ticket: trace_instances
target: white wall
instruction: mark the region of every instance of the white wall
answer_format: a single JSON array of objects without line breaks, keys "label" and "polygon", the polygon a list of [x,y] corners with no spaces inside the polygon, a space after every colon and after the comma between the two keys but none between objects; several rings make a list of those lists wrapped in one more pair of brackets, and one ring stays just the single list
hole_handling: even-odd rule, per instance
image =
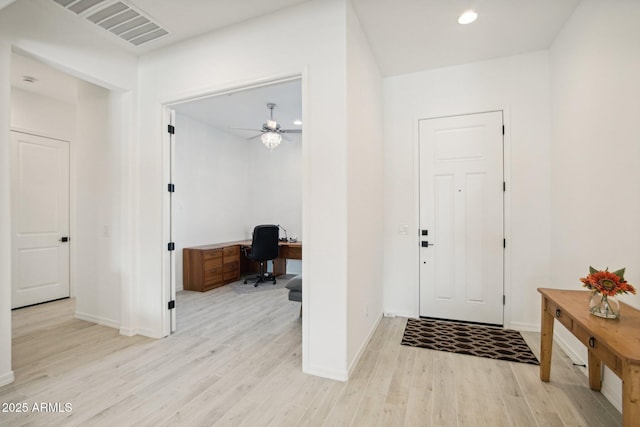
[{"label": "white wall", "polygon": [[[281,224],[287,231],[287,236],[303,240],[302,229],[302,142],[299,135],[290,135],[288,140],[284,140],[279,147],[270,151],[257,139],[246,142],[248,150],[246,163],[249,167],[247,174],[249,178],[248,184],[249,196],[248,206],[249,210],[248,223],[250,227],[260,224]],[[285,234],[281,229],[280,233],[283,238]],[[251,227],[247,236],[250,237]]]},{"label": "white wall", "polygon": [[[101,37],[74,24],[75,17],[52,2],[24,0],[12,4],[0,10],[0,65],[2,69],[0,78],[0,147],[9,147],[10,55],[12,47],[26,55],[32,56],[71,74],[108,87],[123,90],[135,90],[137,82],[137,58],[111,45]],[[0,250],[0,262],[3,278],[0,282],[0,311],[0,382],[10,377],[11,333],[10,310],[10,248],[6,247]],[[131,148],[130,142],[135,105],[130,96],[123,93],[114,113],[123,118],[119,142]],[[0,199],[7,202],[0,205],[4,208],[0,214],[0,238],[6,236],[5,241],[9,241],[10,226],[9,179],[0,180]],[[130,188],[134,170],[132,158],[135,153],[127,149],[121,160],[128,168],[121,170],[121,188]],[[130,193],[125,191],[121,196],[126,203],[121,206],[121,217],[128,231],[135,227],[134,220],[130,207]],[[129,282],[135,274],[134,266],[121,262],[128,268],[121,273]],[[127,244],[120,252],[136,262],[130,246],[135,243],[128,239]],[[136,305],[134,301],[127,304],[127,310]],[[136,321],[127,317],[128,326]],[[1,169],[8,175],[8,166]]]},{"label": "white wall", "polygon": [[[10,44],[0,37],[0,242],[11,242],[11,221],[10,156],[9,150],[10,144],[9,128],[10,124],[10,95],[11,51]],[[14,378],[11,361],[12,334],[11,325],[11,245],[4,244],[0,248],[0,386],[12,382]]]},{"label": "white wall", "polygon": [[117,136],[117,118],[111,114],[113,99],[110,91],[86,82],[80,82],[78,86],[77,125],[77,134],[72,148],[73,180],[75,199],[75,232],[72,236],[72,243],[75,247],[76,309],[76,317],[117,328],[120,327],[121,268],[120,261],[121,230],[120,169],[121,148]]},{"label": "white wall", "polygon": [[[296,74],[303,74],[303,120],[305,124],[303,151],[303,231],[305,243],[303,250],[303,269],[305,276],[303,324],[303,369],[307,372],[339,379],[346,378],[346,241],[346,113],[344,102],[346,95],[346,24],[344,0],[328,0],[320,2],[309,2],[193,39],[143,56],[140,60],[140,122],[138,151],[145,156],[139,163],[138,200],[140,227],[137,233],[141,257],[139,261],[140,307],[139,329],[152,336],[161,336],[168,333],[168,314],[163,305],[168,298],[168,286],[163,275],[167,262],[166,250],[167,236],[162,234],[168,213],[168,198],[163,180],[163,165],[169,154],[162,149],[163,128],[161,118],[162,104],[200,94]],[[265,50],[265,41],[278,48]]]},{"label": "white wall", "polygon": [[[248,153],[247,162],[249,166],[248,175],[249,179],[248,184],[249,195],[248,230],[246,237],[250,239],[253,226],[260,224],[279,224],[285,229],[288,237],[303,241],[304,237],[302,233],[302,198],[303,194],[302,139],[300,135],[291,134],[285,137],[280,145],[271,152],[257,139],[248,142]],[[287,260],[287,274],[302,274],[302,262],[298,260]],[[281,229],[280,236],[284,238],[285,234]]]},{"label": "white wall", "polygon": [[[640,2],[627,0],[609,2],[583,0],[556,39],[550,51],[553,117],[553,142],[551,154],[552,185],[551,190],[551,287],[573,289],[581,288],[577,278],[586,276],[589,267],[617,269],[627,267],[625,278],[638,289],[640,284],[640,171],[637,166],[640,155],[640,128],[637,121],[640,116],[640,51],[637,44],[640,39]],[[607,369],[604,376],[603,393],[620,409],[620,380]],[[561,328],[556,328],[559,335],[568,345],[573,357],[586,362],[586,348]],[[640,309],[640,295],[620,298]]]},{"label": "white wall", "polygon": [[349,369],[353,369],[382,316],[383,238],[383,198],[382,85],[381,75],[356,15],[349,2],[347,13],[347,74],[348,162],[348,278],[347,301],[348,349],[347,357]]},{"label": "white wall", "polygon": [[[507,191],[506,196],[507,230],[506,321],[513,327],[535,329],[539,323],[539,298],[535,288],[549,284],[549,216],[550,130],[548,52],[537,52],[528,54],[399,76],[384,79],[384,192],[385,196],[384,257],[384,311],[407,316],[418,316],[418,257],[417,128],[419,119],[494,110],[505,110]],[[397,231],[400,224],[409,225],[409,235],[402,235]]]},{"label": "white wall", "polygon": [[192,118],[178,113],[176,117],[175,178],[176,191],[174,195],[173,204],[176,250],[176,290],[183,290],[182,248],[213,243],[246,239],[248,219],[250,213],[247,208],[249,204],[248,145],[246,140],[221,131]]},{"label": "white wall", "polygon": [[76,129],[76,110],[74,105],[63,102],[33,93],[18,89],[12,87],[11,96],[11,128],[18,131],[23,131],[43,136],[70,141],[74,138]]}]

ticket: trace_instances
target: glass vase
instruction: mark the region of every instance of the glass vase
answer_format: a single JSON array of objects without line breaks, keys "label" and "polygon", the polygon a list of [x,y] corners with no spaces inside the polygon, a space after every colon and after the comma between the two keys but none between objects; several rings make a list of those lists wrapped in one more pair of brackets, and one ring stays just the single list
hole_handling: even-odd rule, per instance
[{"label": "glass vase", "polygon": [[590,299],[589,305],[589,309],[592,314],[599,317],[610,319],[618,319],[620,315],[619,301],[615,297],[593,292]]}]

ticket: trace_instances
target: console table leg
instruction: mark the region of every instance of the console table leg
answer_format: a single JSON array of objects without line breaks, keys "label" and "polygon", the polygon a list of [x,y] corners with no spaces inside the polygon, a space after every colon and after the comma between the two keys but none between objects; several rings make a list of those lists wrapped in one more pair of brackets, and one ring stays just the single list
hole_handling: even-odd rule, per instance
[{"label": "console table leg", "polygon": [[591,390],[600,391],[601,389],[601,376],[602,374],[601,361],[590,349],[588,352],[588,369],[589,383]]},{"label": "console table leg", "polygon": [[554,318],[546,309],[547,303],[546,298],[542,298],[541,338],[540,363],[540,377],[542,381],[548,382],[550,379],[551,361],[553,340]]},{"label": "console table leg", "polygon": [[637,426],[638,420],[640,420],[640,365],[627,361],[623,361],[622,368],[623,391],[622,396],[623,400],[622,404],[623,426],[628,427]]}]

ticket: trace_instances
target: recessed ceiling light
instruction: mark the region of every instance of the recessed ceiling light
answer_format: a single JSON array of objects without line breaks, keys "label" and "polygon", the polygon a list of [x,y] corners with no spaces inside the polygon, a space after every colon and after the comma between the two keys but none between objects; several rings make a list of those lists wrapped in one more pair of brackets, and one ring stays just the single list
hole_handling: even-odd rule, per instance
[{"label": "recessed ceiling light", "polygon": [[295,120],[293,123],[293,124],[298,126],[302,125],[302,121],[300,120]]},{"label": "recessed ceiling light", "polygon": [[474,22],[477,18],[478,14],[474,11],[473,10],[469,10],[465,12],[458,18],[459,25],[460,24],[465,25]]},{"label": "recessed ceiling light", "polygon": [[34,83],[38,80],[35,77],[26,75],[24,76],[23,77],[23,81],[27,83]]}]

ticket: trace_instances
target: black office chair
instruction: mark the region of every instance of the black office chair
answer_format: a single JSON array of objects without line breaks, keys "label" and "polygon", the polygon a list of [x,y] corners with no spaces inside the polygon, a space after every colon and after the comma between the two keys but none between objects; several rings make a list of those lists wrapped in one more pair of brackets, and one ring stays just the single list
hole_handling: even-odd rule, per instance
[{"label": "black office chair", "polygon": [[243,247],[244,254],[247,258],[260,264],[259,275],[254,279],[247,279],[243,282],[247,284],[249,280],[256,280],[255,286],[268,280],[272,280],[274,285],[276,284],[276,279],[274,275],[266,271],[267,261],[271,261],[279,257],[279,247],[278,243],[279,235],[279,227],[276,225],[259,225],[254,228],[251,248]]}]

